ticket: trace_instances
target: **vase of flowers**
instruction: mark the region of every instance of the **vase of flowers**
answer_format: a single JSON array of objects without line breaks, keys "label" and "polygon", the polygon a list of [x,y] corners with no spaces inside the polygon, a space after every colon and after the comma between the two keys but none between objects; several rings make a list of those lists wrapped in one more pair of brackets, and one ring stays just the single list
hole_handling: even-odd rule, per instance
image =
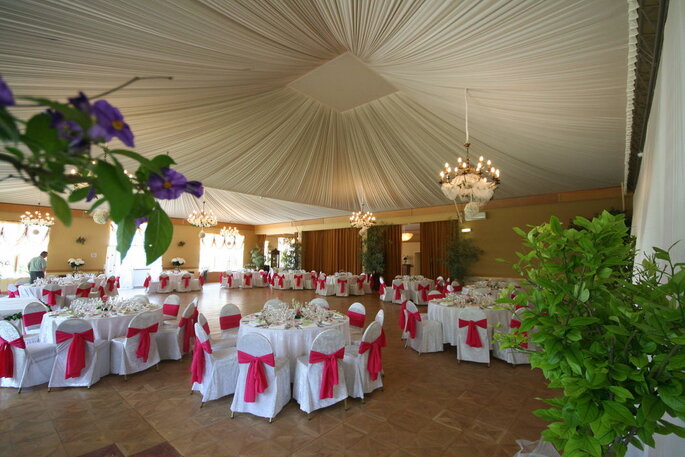
[{"label": "vase of flowers", "polygon": [[178,257],[174,258],[172,258],[171,262],[173,266],[174,266],[176,271],[180,271],[180,267],[185,264],[185,259]]},{"label": "vase of flowers", "polygon": [[81,267],[85,264],[85,261],[81,258],[69,258],[67,262],[68,262],[74,273],[77,273]]}]

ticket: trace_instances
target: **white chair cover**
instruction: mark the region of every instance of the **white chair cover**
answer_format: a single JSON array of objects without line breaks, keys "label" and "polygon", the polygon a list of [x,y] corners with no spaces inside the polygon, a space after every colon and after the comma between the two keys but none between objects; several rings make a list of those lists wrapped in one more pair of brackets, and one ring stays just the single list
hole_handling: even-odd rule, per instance
[{"label": "white chair cover", "polygon": [[427,280],[420,280],[413,286],[416,288],[411,290],[412,300],[418,305],[426,305],[430,299],[429,298],[429,294],[431,289],[434,285],[433,281]]},{"label": "white chair cover", "polygon": [[411,298],[411,291],[405,289],[404,283],[402,279],[394,279],[392,282],[391,293],[392,291],[392,303],[400,304],[404,301]]},{"label": "white chair cover", "polygon": [[163,319],[168,320],[175,320],[177,317],[179,312],[181,300],[179,296],[175,294],[171,294],[164,299],[163,304]]},{"label": "white chair cover", "polygon": [[178,285],[176,287],[176,291],[179,292],[187,292],[191,291],[191,285],[192,275],[188,273],[184,273],[179,279]]},{"label": "white chair cover", "polygon": [[[420,353],[437,352],[442,352],[444,349],[443,343],[442,324],[439,322],[425,319],[421,316],[422,320],[416,322],[416,327],[415,338],[411,338],[411,335],[407,335],[407,345],[413,349]],[[412,301],[407,301],[405,312],[405,333],[408,331],[410,315],[412,313],[418,313],[418,309]]]},{"label": "white chair cover", "polygon": [[[371,351],[380,350],[380,348],[365,348],[364,353],[359,353],[361,346],[359,345],[349,346],[349,351],[345,354],[344,365],[346,382],[349,394],[352,398],[364,398],[364,395],[383,386],[381,373],[378,374],[375,380],[371,379],[368,366],[368,361]],[[370,344],[375,342],[381,337],[382,325],[378,321],[374,321],[368,326],[363,335],[361,341]],[[382,313],[381,309],[378,313]]]},{"label": "white chair cover", "polygon": [[380,277],[379,282],[379,297],[381,301],[391,302],[393,298],[393,294],[394,292],[391,286],[386,284],[383,277]]},{"label": "white chair cover", "polygon": [[349,294],[355,296],[364,295],[364,291],[365,275],[355,275],[350,278],[349,285]]},{"label": "white chair cover", "polygon": [[175,325],[161,326],[156,335],[158,350],[161,360],[180,360],[184,354],[190,352],[193,346],[193,338],[188,338],[188,351],[183,350],[186,329],[193,327],[184,324],[193,317],[195,309],[194,303],[190,303],[185,308],[182,314],[182,318],[178,323],[172,322]]},{"label": "white chair cover", "polygon": [[[194,357],[198,357],[201,350],[204,361],[204,370],[202,370],[202,382],[194,381],[191,390],[198,391],[202,394],[202,403],[213,400],[235,393],[239,368],[236,354],[236,348],[214,348],[208,336],[200,324],[196,323],[194,326],[195,336],[199,344],[199,348],[196,345]],[[211,353],[202,345],[208,342],[211,349]]]},{"label": "white chair cover", "polygon": [[364,293],[366,294],[370,294],[373,292],[371,283],[372,279],[372,275],[364,273]]},{"label": "white chair cover", "polygon": [[111,340],[110,352],[111,370],[112,374],[117,374],[126,375],[143,371],[159,363],[160,357],[158,350],[156,333],[158,332],[160,324],[157,315],[152,312],[144,312],[135,316],[129,324],[128,329],[143,329],[141,330],[149,329],[149,350],[146,356],[141,357],[137,355],[141,339],[145,338],[144,333],[139,333],[133,336],[118,337]]},{"label": "white chair cover", "polygon": [[318,278],[316,271],[312,270],[311,272],[307,273],[305,273],[304,282],[304,288],[308,290],[314,290],[315,288],[315,283],[314,279]]},{"label": "white chair cover", "polygon": [[45,313],[49,312],[49,308],[43,304],[37,301],[26,304],[22,312],[22,320],[23,336],[26,343],[38,342],[38,336],[40,332],[40,327],[42,322],[42,318]]},{"label": "white chair cover", "polygon": [[256,278],[257,275],[252,271],[245,271],[247,272],[243,272],[242,277],[240,281],[240,287],[243,288],[253,288],[254,286],[254,282]]},{"label": "white chair cover", "polygon": [[[13,358],[12,371],[12,377],[8,377],[0,378],[0,387],[13,387],[21,389],[24,387],[29,387],[46,383],[49,381],[55,358],[56,345],[52,344],[25,344],[25,348],[17,347],[10,344],[10,350]],[[19,331],[11,324],[8,321],[0,320],[0,338],[4,339],[7,343],[13,342],[21,338]]]},{"label": "white chair cover", "polygon": [[119,282],[116,276],[110,275],[107,279],[104,285],[105,293],[108,297],[114,296],[118,295]]},{"label": "white chair cover", "polygon": [[[319,334],[312,343],[309,355],[298,357],[293,387],[293,398],[300,404],[300,409],[308,413],[337,403],[348,397],[343,364],[345,340],[342,334],[333,328]],[[343,357],[334,359],[337,366],[338,384],[333,386],[331,398],[321,398],[322,381],[325,371],[326,362],[310,363],[310,356],[311,352],[316,352],[330,356],[341,350]]]},{"label": "white chair cover", "polygon": [[335,284],[329,284],[327,280],[327,276],[322,272],[319,276],[318,284],[315,293],[324,296],[335,295]]},{"label": "white chair cover", "polygon": [[238,286],[235,283],[235,278],[233,278],[232,272],[228,271],[221,273],[220,286],[222,288],[234,288]]},{"label": "white chair cover", "polygon": [[[169,293],[173,291],[173,285],[171,279],[168,274],[164,273],[159,275],[159,281],[151,283],[150,288],[150,293]],[[166,281],[165,281],[161,278],[166,278]],[[162,285],[163,281],[165,283],[163,287]]]},{"label": "white chair cover", "polygon": [[[70,338],[56,345],[56,356],[49,381],[48,387],[88,387],[98,382],[100,378],[110,372],[110,340],[101,340],[93,342],[85,341],[85,365],[78,377],[65,378],[69,348],[74,338]],[[56,328],[56,332],[60,331],[72,334],[86,332],[93,329],[90,323],[81,319],[69,319],[60,323]]]},{"label": "white chair cover", "polygon": [[241,315],[241,311],[237,305],[229,303],[222,307],[219,314],[219,320],[221,332],[221,340],[225,340],[224,347],[235,347],[237,343],[237,339],[239,330],[239,325],[231,328],[224,328],[225,325],[228,325],[228,321],[240,319]]},{"label": "white chair cover", "polygon": [[224,347],[230,347],[230,341],[222,338],[215,338],[211,336],[211,332],[208,320],[206,318],[202,313],[198,313],[198,319],[197,323],[199,323],[202,328],[206,333],[213,347],[220,349]]},{"label": "white chair cover", "polygon": [[265,303],[263,307],[264,310],[273,309],[281,309],[285,308],[289,305],[288,304],[279,299],[270,299],[265,302]]},{"label": "white chair cover", "polygon": [[280,290],[291,289],[290,282],[287,276],[283,273],[275,273],[273,277],[273,289]]},{"label": "white chair cover", "polygon": [[201,291],[202,289],[201,281],[200,280],[200,275],[203,273],[199,272],[197,278],[192,278],[190,281],[190,287],[191,291]]},{"label": "white chair cover", "polygon": [[[54,310],[58,310],[63,307],[67,304],[66,296],[64,295],[64,291],[60,285],[51,283],[44,286],[42,291],[59,291],[60,295],[55,295],[55,305],[51,305],[49,307]],[[48,300],[50,295],[40,295],[39,300],[43,303],[49,305]]]},{"label": "white chair cover", "polygon": [[144,304],[148,304],[150,303],[149,298],[147,295],[141,294],[139,294],[132,297],[130,299],[138,303]]},{"label": "white chair cover", "polygon": [[[366,310],[364,305],[358,302],[354,302],[348,309],[347,314],[350,320],[350,329],[351,337],[352,341],[358,341],[361,337],[363,333],[366,317]],[[355,325],[355,320],[359,318],[359,325]],[[363,321],[362,319],[359,315],[363,315]]]},{"label": "white chair cover", "polygon": [[[498,343],[494,341],[492,355],[495,357],[513,365],[524,364],[529,364],[529,358],[527,353],[518,351],[512,348],[502,349],[500,348]],[[523,321],[521,314],[523,310],[519,308],[514,314],[511,320],[521,322]],[[529,338],[527,342],[528,350],[535,350],[535,345]],[[515,333],[519,331],[517,327],[511,327],[511,321],[507,331],[509,333]]]},{"label": "white chair cover", "polygon": [[[254,403],[245,401],[245,386],[250,363],[239,363],[239,372],[232,403],[230,408],[232,412],[245,412],[258,416],[272,419],[289,401],[291,397],[290,388],[290,370],[288,361],[283,359],[275,359],[275,367],[263,363],[263,367],[268,387],[261,393],[256,395]],[[238,342],[237,351],[242,352],[254,357],[261,357],[273,353],[273,349],[268,339],[261,335],[254,333],[247,333]]]},{"label": "white chair cover", "polygon": [[75,292],[74,290],[74,295],[67,295],[67,301],[71,302],[71,300],[78,298],[89,298],[94,288],[94,284],[87,281],[83,281],[77,285]]},{"label": "white chair cover", "polygon": [[335,296],[345,297],[349,296],[350,286],[350,282],[351,278],[349,275],[344,277],[337,277],[334,285],[335,291]]},{"label": "white chair cover", "polygon": [[313,298],[309,303],[310,305],[319,307],[327,309],[331,309],[330,308],[329,304],[326,299],[322,298]]},{"label": "white chair cover", "polygon": [[487,326],[487,319],[485,313],[479,307],[465,307],[459,315],[459,321],[475,321],[477,322],[485,320],[486,324],[485,328],[478,326],[473,327],[478,331],[478,336],[481,342],[482,347],[473,347],[467,343],[467,337],[469,329],[469,325],[462,327],[458,324],[457,329],[458,334],[457,355],[458,360],[470,361],[490,364],[490,341],[488,337]]}]

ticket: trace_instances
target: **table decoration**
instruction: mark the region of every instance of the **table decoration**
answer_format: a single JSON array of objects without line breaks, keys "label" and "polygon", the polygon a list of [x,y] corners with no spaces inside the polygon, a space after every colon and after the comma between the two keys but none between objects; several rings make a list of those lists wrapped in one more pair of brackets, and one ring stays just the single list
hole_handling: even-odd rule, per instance
[{"label": "table decoration", "polygon": [[255,327],[276,328],[290,329],[293,328],[300,329],[307,326],[315,326],[322,327],[330,325],[335,321],[343,320],[344,316],[340,313],[323,308],[319,306],[313,305],[308,302],[302,303],[294,300],[287,307],[279,308],[268,307],[264,309],[260,312],[243,318],[242,322]]},{"label": "table decoration", "polygon": [[144,303],[130,299],[123,298],[118,297],[112,297],[105,301],[99,298],[80,298],[73,300],[70,307],[48,313],[51,316],[62,316],[78,318],[89,317],[111,317],[123,315],[137,314],[142,312],[160,307],[154,304]]},{"label": "table decoration", "polygon": [[71,267],[73,269],[74,273],[76,273],[80,270],[78,269],[84,265],[85,265],[85,261],[81,258],[69,258],[67,262]]}]

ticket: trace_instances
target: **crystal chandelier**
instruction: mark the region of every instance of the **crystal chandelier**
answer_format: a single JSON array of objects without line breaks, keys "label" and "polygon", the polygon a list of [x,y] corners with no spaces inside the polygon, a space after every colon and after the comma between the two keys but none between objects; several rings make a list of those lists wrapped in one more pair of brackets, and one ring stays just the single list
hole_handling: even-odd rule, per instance
[{"label": "crystal chandelier", "polygon": [[39,211],[29,212],[31,211],[27,211],[20,216],[21,223],[27,226],[41,226],[50,227],[54,225],[55,221],[54,217],[47,212],[43,213]]},{"label": "crystal chandelier", "polygon": [[362,209],[358,212],[354,212],[350,218],[350,223],[352,227],[360,229],[360,234],[364,233],[370,227],[376,224],[376,219],[372,212],[364,211],[364,204],[362,204]]},{"label": "crystal chandelier", "polygon": [[465,89],[465,127],[466,139],[464,144],[466,151],[465,159],[459,157],[453,170],[446,162],[444,170],[440,172],[440,181],[441,189],[445,196],[456,203],[456,199],[468,203],[465,209],[465,213],[477,213],[481,205],[491,200],[495,191],[500,183],[500,170],[494,167],[490,160],[485,161],[483,156],[479,157],[477,164],[473,163],[470,156],[470,148],[468,124],[468,103],[467,94]]},{"label": "crystal chandelier", "polygon": [[226,245],[230,247],[237,245],[237,238],[240,234],[236,227],[221,227],[220,234],[223,238]]},{"label": "crystal chandelier", "polygon": [[[194,211],[188,216],[187,221],[192,225],[197,227],[204,228],[216,226],[218,222],[217,218],[211,210],[205,211],[205,202],[203,199],[202,206],[202,210],[198,212],[199,211]],[[201,230],[199,234],[199,238],[204,238],[205,234],[204,230]]]}]

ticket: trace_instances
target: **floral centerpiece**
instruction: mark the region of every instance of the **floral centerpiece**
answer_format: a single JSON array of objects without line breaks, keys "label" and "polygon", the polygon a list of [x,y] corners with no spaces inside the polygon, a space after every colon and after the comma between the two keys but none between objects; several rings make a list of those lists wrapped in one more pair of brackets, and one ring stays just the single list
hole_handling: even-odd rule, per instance
[{"label": "floral centerpiece", "polygon": [[85,261],[81,258],[69,258],[67,262],[70,265],[74,272],[78,272],[80,267],[84,266],[85,265]]},{"label": "floral centerpiece", "polygon": [[185,264],[186,263],[185,259],[184,259],[180,257],[174,257],[176,258],[172,258],[171,262],[174,267],[175,267],[176,271],[179,271],[181,266]]}]

